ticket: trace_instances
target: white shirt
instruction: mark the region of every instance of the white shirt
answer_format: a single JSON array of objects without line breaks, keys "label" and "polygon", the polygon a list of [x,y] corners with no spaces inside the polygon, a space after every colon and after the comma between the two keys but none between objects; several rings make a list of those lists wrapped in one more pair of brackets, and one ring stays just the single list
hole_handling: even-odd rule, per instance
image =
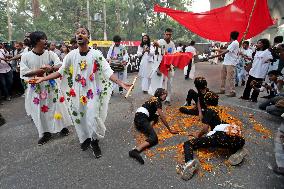
[{"label": "white shirt", "polygon": [[109,49],[107,56],[107,58],[105,59],[109,60],[111,59],[124,61],[128,62],[128,59],[129,57],[126,49],[125,46],[121,45],[117,47],[118,46],[112,45]]},{"label": "white shirt", "polygon": [[260,78],[264,79],[265,78],[269,67],[270,59],[273,59],[271,52],[267,49],[264,51],[256,51],[252,65],[252,67],[249,72],[249,76],[250,75],[256,78]]},{"label": "white shirt", "polygon": [[190,52],[194,55],[198,54],[196,52],[196,51],[195,47],[191,46],[187,46],[185,49],[185,52]]},{"label": "white shirt", "polygon": [[175,53],[175,45],[173,41],[170,41],[168,44],[164,39],[160,39],[159,41],[158,39],[158,43],[161,49],[161,55],[165,55],[163,54],[168,53],[172,54]]},{"label": "white shirt", "polygon": [[176,50],[178,52],[182,52],[182,47],[180,46],[178,46]]},{"label": "white shirt", "polygon": [[228,47],[227,49],[229,52],[225,54],[223,65],[231,65],[236,66],[236,65],[238,62],[238,58],[239,46],[239,42],[236,40],[234,40]]},{"label": "white shirt", "polygon": [[[0,73],[6,73],[10,71],[11,69],[11,68],[6,61],[0,60]],[[6,54],[7,55],[4,50],[5,49],[0,49],[0,58],[6,59],[5,58]]]}]

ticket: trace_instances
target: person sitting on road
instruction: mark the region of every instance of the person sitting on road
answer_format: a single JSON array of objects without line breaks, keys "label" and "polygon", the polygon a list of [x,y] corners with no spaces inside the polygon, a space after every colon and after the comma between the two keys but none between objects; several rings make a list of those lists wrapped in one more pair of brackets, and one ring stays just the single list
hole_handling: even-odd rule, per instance
[{"label": "person sitting on road", "polygon": [[[158,138],[156,133],[154,129],[153,130],[153,125],[158,122],[158,118],[160,115],[161,120],[165,126],[166,126],[170,133],[174,134],[178,134],[178,131],[172,130],[167,122],[164,114],[162,110],[162,101],[166,100],[167,95],[167,91],[165,89],[159,88],[155,91],[154,97],[153,95],[148,101],[147,101],[141,106],[143,107],[138,108],[135,115],[134,122],[136,129],[142,133],[147,137],[146,141],[141,144],[137,147],[129,152],[129,156],[132,158],[136,159],[140,164],[144,164],[144,161],[140,154],[143,151],[147,148],[154,146],[158,144]],[[156,113],[157,111],[158,115]]]},{"label": "person sitting on road", "polygon": [[207,82],[205,78],[203,77],[197,77],[194,82],[197,92],[192,89],[189,90],[188,93],[186,100],[187,101],[185,105],[191,106],[191,101],[194,100],[196,105],[193,108],[184,106],[180,107],[179,111],[186,114],[200,116],[200,120],[204,123],[210,125],[212,131],[216,125],[221,124],[221,121],[216,111],[209,107],[214,107],[218,105],[218,101],[219,97],[218,95],[210,91],[207,87]]}]

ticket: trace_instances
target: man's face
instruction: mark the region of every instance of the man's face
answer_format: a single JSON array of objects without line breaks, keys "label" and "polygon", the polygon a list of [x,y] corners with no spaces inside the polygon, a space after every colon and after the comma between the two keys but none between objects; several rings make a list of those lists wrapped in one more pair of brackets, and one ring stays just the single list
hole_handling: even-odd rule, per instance
[{"label": "man's face", "polygon": [[89,36],[88,31],[84,28],[79,28],[76,32],[75,34],[76,38],[76,40],[79,45],[88,44],[89,40]]},{"label": "man's face", "polygon": [[166,41],[170,41],[172,37],[172,32],[165,32],[164,34],[164,38]]},{"label": "man's face", "polygon": [[273,74],[269,74],[271,75],[268,75],[270,81],[277,81],[277,76]]},{"label": "man's face", "polygon": [[97,49],[97,44],[93,44],[93,49]]},{"label": "man's face", "polygon": [[51,51],[55,50],[56,46],[56,44],[52,42],[50,44],[50,49]]},{"label": "man's face", "polygon": [[46,49],[47,45],[47,41],[48,43],[47,39],[40,39],[40,41],[36,44],[36,48],[37,47],[41,49]]},{"label": "man's face", "polygon": [[256,45],[257,50],[258,49],[262,49],[263,47],[263,43],[260,41],[258,41]]},{"label": "man's face", "polygon": [[120,42],[114,42],[115,46],[118,46],[116,47],[120,46]]},{"label": "man's face", "polygon": [[247,50],[249,46],[248,44],[244,43],[243,43],[242,47],[243,45],[243,49]]},{"label": "man's face", "polygon": [[17,50],[21,49],[19,44],[17,42],[14,46],[16,50],[17,48]]}]

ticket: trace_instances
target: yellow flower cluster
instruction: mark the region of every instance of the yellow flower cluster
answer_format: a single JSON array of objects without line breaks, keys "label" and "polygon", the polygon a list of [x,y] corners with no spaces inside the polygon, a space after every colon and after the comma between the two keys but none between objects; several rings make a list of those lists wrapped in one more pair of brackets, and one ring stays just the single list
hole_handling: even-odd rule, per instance
[{"label": "yellow flower cluster", "polygon": [[58,113],[55,113],[54,115],[54,119],[59,120],[63,119],[62,118],[62,114]]}]

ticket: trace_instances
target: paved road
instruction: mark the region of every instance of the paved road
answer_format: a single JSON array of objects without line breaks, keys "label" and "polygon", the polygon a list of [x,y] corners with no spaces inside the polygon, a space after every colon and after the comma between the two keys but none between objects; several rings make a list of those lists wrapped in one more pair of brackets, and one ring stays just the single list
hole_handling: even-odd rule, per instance
[{"label": "paved road", "polygon": [[[140,93],[140,82],[135,89],[132,96],[127,100],[116,94],[111,100],[106,124],[108,129],[106,137],[101,143],[103,157],[99,159],[94,159],[90,151],[82,152],[79,147],[75,131],[72,127],[70,136],[63,138],[55,136],[53,140],[41,147],[37,147],[38,134],[31,120],[25,114],[23,98],[17,98],[10,102],[0,106],[0,110],[6,119],[8,123],[0,127],[0,188],[101,188],[180,188],[284,188],[284,177],[275,175],[270,168],[275,160],[273,154],[273,138],[265,137],[260,133],[252,129],[252,124],[247,115],[253,114],[256,121],[260,123],[274,134],[280,125],[281,120],[258,110],[256,104],[242,101],[237,98],[228,98],[221,96],[221,105],[227,106],[231,108],[233,116],[237,117],[244,123],[245,135],[247,139],[246,147],[250,153],[242,165],[234,168],[227,167],[217,158],[213,158],[214,168],[212,172],[202,171],[202,176],[197,175],[191,180],[184,183],[175,172],[176,159],[168,157],[160,158],[146,159],[146,163],[142,166],[128,157],[128,152],[136,143],[132,131],[133,111],[143,103],[148,96]],[[184,81],[182,71],[177,71],[174,83],[174,87],[173,108],[183,103],[188,89],[193,87],[193,80]],[[197,75],[202,75],[206,77],[212,90],[218,90],[220,65],[210,65],[206,63],[198,63],[197,68]],[[187,140],[183,137],[176,136],[167,143],[174,144]],[[239,87],[238,94],[244,89]]]}]

